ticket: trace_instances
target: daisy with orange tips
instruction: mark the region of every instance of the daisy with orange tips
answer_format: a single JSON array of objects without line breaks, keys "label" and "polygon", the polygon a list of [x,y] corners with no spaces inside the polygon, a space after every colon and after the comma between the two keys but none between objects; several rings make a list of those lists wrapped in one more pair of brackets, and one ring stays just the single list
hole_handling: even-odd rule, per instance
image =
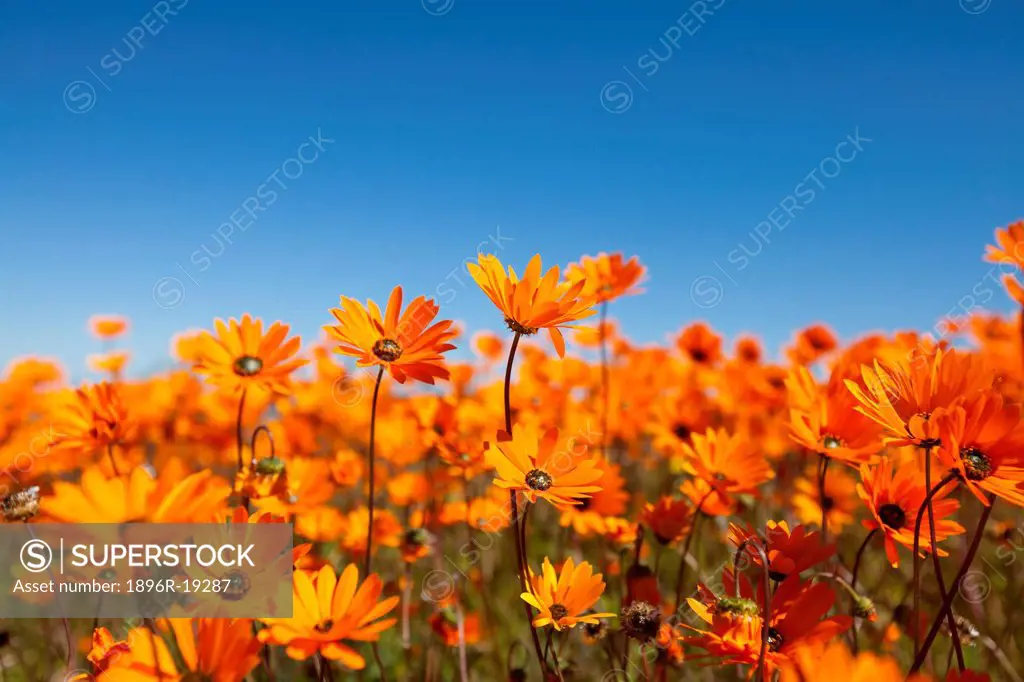
[{"label": "daisy with orange tips", "polygon": [[492,302],[503,313],[507,327],[518,335],[530,336],[545,328],[560,358],[565,356],[565,344],[561,329],[573,327],[572,323],[594,315],[593,300],[582,296],[586,281],[580,280],[573,283],[562,280],[557,265],[543,273],[541,256],[537,254],[529,262],[521,279],[510,265],[507,270],[495,255],[479,254],[477,263],[467,263],[467,268],[474,280]]},{"label": "daisy with orange tips", "polygon": [[130,354],[126,351],[114,351],[104,354],[96,354],[88,356],[88,364],[91,370],[96,372],[109,373],[116,380],[122,373],[130,358]]},{"label": "daisy with orange tips", "polygon": [[928,677],[915,674],[908,678],[896,659],[882,656],[868,652],[853,655],[843,641],[831,642],[824,650],[815,651],[809,649],[798,652],[782,668],[780,682],[835,682],[839,680],[853,682],[927,682]]},{"label": "daisy with orange tips", "polygon": [[640,294],[643,290],[636,287],[643,279],[647,271],[635,255],[626,262],[621,253],[606,254],[601,252],[595,257],[583,256],[578,263],[571,264],[566,268],[565,275],[566,280],[572,283],[585,282],[582,295],[591,299],[596,303],[603,303],[622,296]]},{"label": "daisy with orange tips", "polygon": [[[767,459],[750,440],[742,434],[731,434],[724,429],[714,429],[709,427],[704,434],[692,433],[690,441],[682,444],[683,457],[681,463],[682,469],[694,477],[705,486],[703,502],[714,493],[717,500],[710,501],[726,506],[735,494],[754,493],[759,486],[775,476]],[[713,513],[714,506],[705,506],[700,504],[699,512]]]},{"label": "daisy with orange tips", "polygon": [[[816,651],[852,626],[853,618],[843,615],[826,617],[835,602],[835,593],[827,583],[802,581],[798,576],[793,575],[780,583],[770,598],[765,666],[768,675],[806,652]],[[687,629],[696,631],[697,635],[684,638],[684,642],[703,648],[708,654],[705,658],[717,659],[721,664],[744,664],[756,666],[762,649],[762,629],[765,625],[759,604],[763,601],[762,587],[756,593],[745,580],[741,580],[740,595],[708,600],[708,591],[703,591],[704,603],[692,598],[687,600],[693,611],[711,628],[704,630],[684,625]],[[732,575],[727,571],[726,579]]]},{"label": "daisy with orange tips", "polygon": [[[836,552],[835,544],[825,545],[822,541],[821,533],[808,531],[807,527],[800,525],[791,530],[785,521],[771,521],[767,522],[763,543],[754,530],[749,528],[745,529],[736,524],[729,524],[729,539],[737,548],[748,540],[763,544],[769,563],[768,569],[770,577],[778,583],[792,575],[796,575],[831,558]],[[760,553],[748,546],[746,550],[754,564],[760,566],[762,562]]]},{"label": "daisy with orange tips", "polygon": [[88,325],[92,334],[98,338],[104,340],[109,340],[117,337],[125,333],[128,327],[128,318],[117,315],[94,315],[88,320]]},{"label": "daisy with orange tips", "polygon": [[824,355],[838,347],[838,341],[833,331],[823,324],[815,324],[801,331],[797,336],[794,346],[787,350],[787,355],[792,362],[799,365],[809,365],[815,363]]},{"label": "daisy with orange tips", "polygon": [[88,385],[75,391],[55,415],[51,438],[51,445],[74,454],[91,454],[106,449],[114,474],[120,473],[114,451],[114,447],[125,445],[136,433],[136,422],[129,416],[119,384],[104,383]]},{"label": "daisy with orange tips", "polygon": [[592,566],[585,561],[576,565],[572,558],[568,558],[557,573],[548,558],[544,558],[541,575],[530,574],[530,585],[533,591],[521,593],[521,599],[540,612],[532,622],[535,629],[550,625],[557,631],[574,627],[578,624],[598,624],[600,618],[616,617],[614,613],[587,613],[604,593],[605,585],[602,574],[594,574]]},{"label": "daisy with orange tips", "polygon": [[354,299],[342,296],[340,308],[329,310],[339,324],[323,327],[330,338],[338,343],[334,352],[357,358],[357,365],[361,367],[379,366],[387,370],[396,381],[403,384],[409,378],[431,385],[438,379],[449,379],[449,370],[444,366],[443,353],[456,348],[450,342],[457,334],[450,319],[431,324],[439,311],[437,303],[422,296],[415,298],[402,312],[403,292],[399,285],[392,290],[383,316],[377,305],[371,300],[364,306]]},{"label": "daisy with orange tips", "polygon": [[667,497],[660,498],[656,503],[649,503],[645,505],[640,518],[641,523],[651,531],[659,544],[666,545],[671,543],[680,538],[687,529],[691,527],[694,517],[692,505],[686,500]]},{"label": "daisy with orange tips", "polygon": [[713,330],[710,326],[703,322],[695,322],[682,330],[675,339],[676,347],[693,363],[700,366],[712,366],[716,364],[723,358],[722,347],[722,337]]},{"label": "daisy with orange tips", "polygon": [[859,403],[856,409],[883,427],[887,444],[898,446],[913,445],[924,448],[934,447],[938,440],[937,433],[929,418],[936,409],[950,407],[963,397],[970,397],[992,385],[992,377],[983,367],[976,356],[953,349],[946,350],[939,348],[931,353],[917,356],[905,362],[885,363],[875,360],[873,367],[861,366],[862,384],[848,379],[844,382]]},{"label": "daisy with orange tips", "polygon": [[[93,631],[91,647],[86,657],[89,662],[93,667],[93,673],[82,672],[68,678],[65,682],[92,682],[105,671],[117,662],[121,657],[129,654],[131,650],[128,640],[116,640],[106,627],[98,627]],[[101,675],[100,679],[104,679]]]},{"label": "daisy with orange tips", "polygon": [[541,434],[535,424],[513,426],[512,435],[499,430],[496,443],[490,444],[485,453],[486,461],[497,470],[493,485],[513,491],[521,491],[530,503],[542,498],[559,507],[578,505],[581,501],[601,489],[596,483],[604,473],[595,459],[588,454],[586,448],[566,448],[558,451],[559,429],[551,429]]},{"label": "daisy with orange tips", "polygon": [[[861,522],[867,530],[880,530],[884,535],[885,549],[887,557],[894,568],[899,566],[897,544],[913,550],[915,539],[915,526],[920,509],[928,493],[919,470],[913,466],[903,466],[893,474],[890,459],[882,459],[874,469],[864,464],[861,468],[861,482],[858,486],[858,493],[871,512],[872,518]],[[937,542],[966,532],[962,526],[949,518],[960,508],[956,500],[946,498],[952,488],[946,487],[932,497],[932,505],[935,521],[934,536]],[[919,546],[922,553],[933,550],[940,556],[947,556],[946,551],[931,546],[931,532],[928,514],[923,514],[919,539]]]},{"label": "daisy with orange tips", "polygon": [[[995,231],[996,246],[990,245],[986,246],[985,260],[990,262],[1011,264],[1020,269],[1024,269],[1024,221],[1018,221]],[[1013,274],[1004,274],[1002,280],[1008,294],[1020,305],[1024,307],[1024,288]]]},{"label": "daisy with orange tips", "polygon": [[294,616],[288,619],[262,619],[268,627],[258,634],[260,642],[283,646],[291,659],[305,660],[317,653],[329,660],[339,662],[350,670],[362,670],[365,666],[365,659],[351,647],[347,642],[377,642],[381,633],[396,624],[395,618],[384,618],[399,602],[398,596],[379,600],[384,585],[378,575],[372,574],[359,584],[358,568],[350,563],[338,577],[331,566],[324,566],[313,577],[302,571],[293,572]]},{"label": "daisy with orange tips", "polygon": [[273,323],[264,334],[263,321],[244,314],[240,322],[232,318],[227,323],[219,319],[215,320],[215,333],[205,332],[196,342],[195,354],[199,356],[193,368],[196,373],[206,376],[210,382],[232,392],[237,392],[254,387],[285,395],[290,394],[290,375],[297,369],[307,364],[307,360],[294,357],[302,344],[299,337],[288,338],[289,326],[278,322]]},{"label": "daisy with orange tips", "polygon": [[833,372],[827,386],[822,389],[806,366],[797,366],[786,381],[790,399],[790,435],[794,442],[824,457],[857,466],[863,463],[872,463],[878,459],[881,443],[881,429],[873,420],[857,410],[858,402],[844,383],[842,367],[837,367]]},{"label": "daisy with orange tips", "polygon": [[180,659],[180,664],[163,639],[147,628],[136,628],[130,631],[127,640],[132,644],[129,652],[118,657],[98,679],[102,682],[144,682],[163,679],[168,681],[205,680],[212,682],[242,682],[260,663],[259,653],[261,645],[252,632],[252,621],[248,619],[209,618],[205,619],[172,618],[159,620],[156,624],[159,630],[172,633]]},{"label": "daisy with orange tips", "polygon": [[957,473],[959,480],[984,504],[989,505],[988,492],[1019,506],[1024,506],[1024,433],[1021,429],[1021,410],[1017,405],[1007,404],[1002,396],[985,392],[937,416],[941,444],[937,450],[938,457],[945,467]]}]

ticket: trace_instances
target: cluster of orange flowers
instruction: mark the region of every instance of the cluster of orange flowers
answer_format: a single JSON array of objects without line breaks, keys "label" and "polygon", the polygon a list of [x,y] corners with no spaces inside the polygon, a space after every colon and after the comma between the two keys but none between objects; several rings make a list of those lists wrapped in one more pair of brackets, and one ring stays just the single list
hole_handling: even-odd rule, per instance
[{"label": "cluster of orange flowers", "polygon": [[[634,344],[607,314],[611,303],[638,290],[647,273],[639,261],[601,253],[561,270],[533,257],[521,274],[486,254],[467,267],[508,331],[473,335],[474,360],[448,360],[463,333],[426,297],[406,301],[396,286],[383,309],[342,296],[320,342],[304,346],[286,325],[242,316],[172,340],[177,369],[139,382],[123,378],[128,353],[109,348],[128,328],[120,317],[94,317],[90,326],[106,347],[90,363],[110,380],[76,389],[63,388],[58,365],[36,357],[13,362],[0,383],[0,464],[9,479],[0,504],[7,522],[292,523],[293,617],[256,619],[161,619],[129,624],[93,623],[86,644],[68,639],[68,667],[89,666],[75,678],[107,681],[325,679],[363,668],[383,679],[686,679],[701,668],[792,682],[913,679],[988,680],[985,670],[1012,671],[1023,659],[999,647],[1013,641],[1012,608],[968,608],[954,598],[982,545],[1007,542],[1014,525],[992,509],[1024,507],[1024,345],[1016,321],[974,310],[941,338],[909,332],[867,335],[843,346],[823,324],[801,330],[778,363],[768,360],[755,337],[741,337],[728,352],[720,335],[702,321],[685,326],[668,346]],[[1024,222],[998,230],[987,259],[1024,268]],[[1009,294],[1024,307],[1024,288],[1007,275]],[[47,659],[38,672],[58,671],[61,664]],[[356,358],[354,371],[334,356]]]}]

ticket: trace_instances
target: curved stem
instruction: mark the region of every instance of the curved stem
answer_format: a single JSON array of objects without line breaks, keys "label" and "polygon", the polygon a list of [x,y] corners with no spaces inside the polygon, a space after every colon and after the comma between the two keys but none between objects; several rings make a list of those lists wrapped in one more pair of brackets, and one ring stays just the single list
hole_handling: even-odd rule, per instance
[{"label": "curved stem", "polygon": [[[517,556],[517,571],[522,593],[528,592],[527,573],[528,565],[523,546],[518,508],[517,491],[513,489],[509,491],[511,516],[510,526],[513,534]],[[511,378],[515,355],[521,336],[520,332],[516,332],[510,347],[504,381],[504,411],[505,431],[510,437],[512,432],[512,422],[510,394],[511,390]],[[542,675],[546,675],[547,669],[538,634],[532,622],[531,606],[521,599]]]},{"label": "curved stem", "polygon": [[[857,578],[863,555],[870,542],[879,531],[876,527],[868,533],[857,552],[852,571],[850,584],[853,590],[856,591],[857,583]],[[859,649],[858,636],[858,630],[855,622],[852,631],[852,652],[856,655]]]},{"label": "curved stem", "polygon": [[738,597],[740,593],[739,574],[739,564],[742,553],[748,545],[752,546],[758,554],[761,561],[763,581],[762,624],[761,631],[761,645],[758,660],[758,666],[761,682],[768,682],[766,666],[766,654],[768,649],[770,614],[770,603],[771,597],[769,567],[770,563],[764,549],[755,538],[748,538],[741,542],[734,556],[733,570],[734,596]]},{"label": "curved stem", "polygon": [[[920,544],[921,528],[925,513],[932,511],[932,499],[937,494],[948,484],[956,480],[956,473],[950,473],[934,486],[930,488],[930,447],[925,452],[926,460],[925,475],[928,492],[918,511],[915,522],[913,550],[913,577],[912,581],[913,599],[913,616],[916,624],[920,611]],[[929,519],[931,543],[931,550],[934,556],[936,548],[934,542],[934,525],[932,512]],[[919,650],[920,634],[919,628],[915,624],[914,633],[914,649],[915,653]],[[937,579],[941,586],[942,579],[936,563],[936,572],[940,574]],[[943,588],[941,597],[945,596]]]},{"label": "curved stem", "polygon": [[[378,643],[375,640],[371,645],[372,650],[380,676],[381,682],[387,682],[386,671],[380,656]],[[329,666],[327,670],[330,670]]]},{"label": "curved stem", "polygon": [[940,607],[939,612],[930,629],[920,650],[916,656],[910,674],[916,673],[921,667],[938,633],[945,615],[951,611],[952,603],[959,591],[959,585],[969,569],[979,549],[985,526],[994,506],[995,496],[990,494],[988,502],[982,513],[970,546],[963,562],[951,586],[950,591],[946,594]]},{"label": "curved stem", "polygon": [[861,564],[862,557],[871,540],[880,530],[876,528],[869,532],[863,541],[856,555],[851,576],[851,586],[856,590],[858,572]]},{"label": "curved stem", "polygon": [[375,482],[375,438],[376,418],[379,390],[381,385],[385,367],[381,365],[376,380],[372,400],[369,443],[367,458],[368,462],[368,498],[367,502],[368,508],[367,533],[364,564],[364,579],[370,575],[374,524]]},{"label": "curved stem", "polygon": [[254,430],[250,440],[250,447],[251,463],[255,463],[257,459],[255,446],[257,442],[258,437],[261,433],[265,434],[270,444],[270,452],[269,457],[276,457],[276,446],[273,435],[268,426],[264,425],[260,425]]},{"label": "curved stem", "polygon": [[[932,549],[931,553],[936,581],[940,597],[945,598],[946,588],[940,559],[935,548],[937,543],[933,504],[933,499],[928,499],[927,504],[927,509],[929,520],[929,528],[930,542]],[[951,608],[946,616],[954,651],[956,655],[959,671],[963,673],[965,669],[964,656],[958,627]],[[931,449],[926,449],[925,482],[926,488],[930,488],[931,482]]]}]

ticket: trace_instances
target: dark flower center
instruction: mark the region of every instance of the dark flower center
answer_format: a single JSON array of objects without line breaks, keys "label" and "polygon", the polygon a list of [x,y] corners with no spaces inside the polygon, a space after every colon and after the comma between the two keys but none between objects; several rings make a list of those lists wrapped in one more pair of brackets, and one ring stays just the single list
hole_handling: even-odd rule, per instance
[{"label": "dark flower center", "polygon": [[552,477],[546,471],[535,469],[527,473],[525,477],[525,481],[528,487],[534,490],[543,492],[551,488],[553,481]]},{"label": "dark flower center", "polygon": [[316,625],[314,629],[318,632],[323,633],[327,633],[333,628],[334,624],[333,620],[327,619]]},{"label": "dark flower center", "polygon": [[887,526],[894,529],[902,529],[906,522],[906,514],[900,506],[893,504],[886,504],[881,507],[878,512],[880,520]]},{"label": "dark flower center", "polygon": [[38,514],[40,510],[40,490],[37,485],[26,489],[9,494],[0,499],[0,510],[7,521],[24,521]]},{"label": "dark flower center", "polygon": [[685,440],[689,438],[691,434],[691,430],[684,424],[678,424],[673,430],[674,435],[680,440]]},{"label": "dark flower center", "polygon": [[729,479],[728,478],[724,473],[720,472],[715,472],[713,475],[713,480],[718,481],[726,481]]},{"label": "dark flower center", "polygon": [[430,533],[424,528],[415,528],[407,531],[404,536],[404,541],[406,545],[419,547],[420,546],[425,546],[431,543],[432,537]]},{"label": "dark flower center", "polygon": [[830,496],[826,495],[821,502],[821,506],[825,511],[829,511],[833,509],[835,505],[834,499]]},{"label": "dark flower center", "polygon": [[538,328],[532,327],[528,327],[511,318],[506,317],[504,321],[510,330],[519,334],[526,335],[532,335],[537,333]]},{"label": "dark flower center", "polygon": [[771,652],[777,652],[784,645],[784,639],[781,633],[780,633],[774,628],[769,628],[768,637],[768,647]]},{"label": "dark flower center", "polygon": [[230,601],[238,601],[245,597],[249,592],[251,588],[251,581],[245,572],[234,570],[224,575],[223,578],[228,580],[228,584],[223,593],[223,599]]},{"label": "dark flower center", "polygon": [[697,363],[702,363],[706,362],[709,358],[707,352],[701,349],[690,349],[690,355],[693,361]]},{"label": "dark flower center", "polygon": [[658,609],[646,601],[634,601],[621,612],[622,624],[628,636],[632,637],[641,641],[648,641],[657,636],[661,623],[661,615]]},{"label": "dark flower center", "polygon": [[376,357],[385,362],[393,362],[400,358],[403,352],[401,347],[396,341],[385,338],[375,342],[372,348],[372,352]]},{"label": "dark flower center", "polygon": [[246,355],[237,358],[233,364],[233,370],[235,374],[244,377],[249,377],[260,373],[263,368],[263,362],[260,358]]},{"label": "dark flower center", "polygon": [[973,481],[977,481],[984,480],[993,474],[993,468],[990,458],[984,453],[978,449],[973,447],[961,449],[960,454],[964,467],[967,479]]},{"label": "dark flower center", "polygon": [[843,443],[841,439],[833,435],[826,435],[823,439],[823,445],[825,449],[834,449],[842,447]]},{"label": "dark flower center", "polygon": [[565,606],[559,603],[555,603],[550,606],[549,610],[552,618],[554,621],[558,621],[568,616],[569,612]]},{"label": "dark flower center", "polygon": [[603,622],[596,623],[588,623],[584,624],[583,629],[585,634],[592,639],[603,639],[607,634],[607,625]]}]

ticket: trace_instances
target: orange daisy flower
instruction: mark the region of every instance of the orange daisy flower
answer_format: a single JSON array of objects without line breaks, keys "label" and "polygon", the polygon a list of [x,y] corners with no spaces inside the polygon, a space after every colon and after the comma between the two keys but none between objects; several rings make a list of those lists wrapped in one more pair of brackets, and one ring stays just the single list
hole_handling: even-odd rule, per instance
[{"label": "orange daisy flower", "polygon": [[833,372],[826,388],[822,390],[806,366],[797,366],[786,381],[790,396],[790,434],[793,441],[822,456],[856,465],[876,461],[881,447],[881,429],[874,421],[857,410],[857,401],[844,384],[842,367],[837,367]]},{"label": "orange daisy flower", "polygon": [[290,327],[279,322],[273,323],[264,334],[262,321],[245,314],[239,322],[232,318],[226,323],[219,319],[215,320],[215,335],[207,332],[196,341],[197,346],[195,350],[198,360],[193,367],[194,371],[207,377],[212,383],[233,392],[255,387],[286,395],[290,393],[289,377],[292,372],[306,364],[307,360],[293,357],[298,352],[301,342],[299,336],[286,340]]},{"label": "orange daisy flower", "polygon": [[693,519],[693,506],[689,501],[681,499],[674,499],[670,497],[662,497],[656,504],[646,503],[641,516],[641,523],[651,530],[659,544],[666,545],[677,540],[690,525]]},{"label": "orange daisy flower", "polygon": [[291,619],[262,619],[268,627],[258,634],[260,642],[284,646],[287,656],[297,660],[304,660],[318,653],[328,660],[337,661],[351,670],[362,670],[365,666],[365,659],[345,642],[376,642],[381,632],[390,628],[397,622],[395,618],[382,618],[396,607],[399,601],[397,596],[378,601],[383,587],[380,577],[373,573],[358,585],[358,568],[350,563],[338,577],[331,565],[323,566],[314,577],[302,571],[293,572],[294,614]]},{"label": "orange daisy flower", "polygon": [[[811,532],[803,525],[797,526],[791,531],[785,521],[768,521],[764,541],[760,539],[755,530],[730,523],[729,529],[729,540],[737,547],[747,540],[752,538],[764,547],[769,563],[768,571],[771,579],[780,582],[825,561],[835,554],[836,548],[834,544],[827,545],[823,544],[820,532]],[[748,546],[747,551],[755,565],[761,566],[760,554]]]},{"label": "orange daisy flower", "polygon": [[823,324],[815,324],[803,330],[797,335],[795,345],[787,350],[787,355],[792,362],[798,365],[809,365],[814,363],[824,355],[838,347],[838,341],[833,331]]},{"label": "orange daisy flower", "polygon": [[560,507],[575,505],[601,488],[594,484],[604,475],[596,460],[585,449],[569,448],[555,452],[559,439],[559,429],[551,429],[541,435],[535,424],[514,425],[512,435],[499,430],[496,443],[489,446],[484,454],[488,464],[496,469],[497,475],[493,483],[498,487],[522,492],[531,504],[541,497]]},{"label": "orange daisy flower", "polygon": [[[893,474],[890,459],[882,459],[874,469],[862,464],[858,493],[871,512],[872,518],[861,522],[867,530],[880,529],[884,535],[886,554],[893,568],[899,566],[897,543],[912,550],[917,517],[927,493],[923,478],[915,466],[903,466]],[[931,499],[935,521],[935,536],[937,542],[966,531],[961,525],[949,519],[959,508],[959,502],[946,497],[952,488],[946,487]],[[921,525],[919,544],[922,553],[934,549],[940,556],[947,556],[946,551],[931,546],[931,533],[928,514],[924,514]]]},{"label": "orange daisy flower", "polygon": [[585,285],[582,293],[584,297],[592,299],[596,303],[603,303],[622,296],[642,293],[642,289],[636,288],[646,274],[646,269],[635,256],[625,262],[621,253],[608,254],[600,253],[595,257],[583,256],[578,263],[571,264],[566,269],[565,274],[566,280],[572,283],[583,281]]},{"label": "orange daisy flower", "polygon": [[691,495],[705,486],[704,498],[696,502],[704,513],[714,514],[715,507],[702,505],[713,492],[719,504],[728,506],[733,495],[756,492],[757,487],[774,477],[774,473],[767,459],[749,439],[740,434],[731,434],[724,429],[715,430],[709,427],[704,434],[692,434],[690,441],[682,443],[683,457],[681,467],[705,485],[689,488]]},{"label": "orange daisy flower", "polygon": [[[1011,264],[1016,266],[1020,269],[1024,269],[1024,221],[1018,221],[995,231],[996,246],[989,245],[986,247],[985,260],[990,262]],[[1004,274],[1002,281],[1009,295],[1019,304],[1024,306],[1024,289],[1013,274]]]},{"label": "orange daisy flower", "polygon": [[136,423],[129,415],[121,390],[117,384],[105,382],[86,386],[77,390],[55,415],[51,444],[61,449],[82,454],[90,454],[107,447],[126,444],[135,433]]},{"label": "orange daisy flower", "polygon": [[[781,582],[771,597],[768,642],[765,658],[766,669],[769,674],[809,651],[815,651],[851,627],[853,618],[843,615],[825,618],[835,602],[835,593],[827,583],[803,582],[796,574]],[[744,664],[756,666],[761,651],[763,619],[758,604],[762,595],[755,596],[748,583],[741,580],[741,595],[715,599],[705,592],[705,603],[692,598],[687,601],[698,617],[711,627],[706,630],[684,625],[688,629],[696,631],[697,635],[684,637],[684,642],[703,648],[710,658],[718,659],[722,664]]]},{"label": "orange daisy flower", "polygon": [[887,435],[886,442],[894,446],[914,445],[921,447],[934,447],[937,443],[937,434],[930,418],[935,409],[952,407],[961,397],[968,397],[991,386],[992,378],[982,367],[976,356],[950,349],[937,348],[931,353],[917,356],[908,362],[881,363],[876,359],[873,367],[861,366],[863,384],[848,380],[844,381],[859,403],[856,409],[882,426]]},{"label": "orange daisy flower", "polygon": [[201,619],[174,618],[157,620],[158,629],[171,632],[181,659],[180,668],[165,641],[147,628],[134,628],[127,636],[131,646],[130,653],[118,657],[99,679],[110,680],[138,681],[163,679],[172,680],[204,679],[213,682],[242,682],[259,663],[260,644],[252,634],[252,621],[247,619]]},{"label": "orange daisy flower", "polygon": [[128,327],[128,318],[116,315],[94,315],[88,320],[88,325],[92,334],[101,339],[106,340],[112,339],[125,333]]},{"label": "orange daisy flower", "polygon": [[586,561],[576,565],[572,558],[567,559],[557,574],[548,558],[544,558],[541,575],[531,573],[530,580],[532,591],[522,593],[521,598],[540,612],[532,623],[536,629],[550,624],[558,631],[575,626],[580,623],[597,624],[599,618],[615,617],[614,613],[587,613],[602,595],[606,586],[602,574],[594,574],[592,566]]},{"label": "orange daisy flower", "polygon": [[556,265],[542,275],[542,261],[539,253],[531,259],[521,279],[510,265],[507,272],[497,256],[480,254],[477,263],[468,263],[467,268],[474,280],[504,316],[506,325],[515,333],[530,336],[546,328],[559,357],[565,357],[565,341],[560,329],[573,327],[571,323],[594,315],[593,301],[581,295],[586,284],[582,279],[573,283],[560,280],[560,269]]},{"label": "orange daisy flower", "polygon": [[843,641],[837,641],[831,643],[822,650],[816,651],[809,649],[798,652],[782,669],[780,682],[834,682],[840,680],[872,682],[925,682],[930,678],[920,675],[914,675],[907,679],[897,660],[868,652],[853,656]]},{"label": "orange daisy flower", "polygon": [[937,416],[941,444],[936,452],[945,466],[958,473],[959,478],[978,499],[988,505],[987,491],[1018,506],[1024,506],[1024,433],[1021,429],[1021,412],[1019,406],[1005,403],[1004,398],[996,394],[983,393]]},{"label": "orange daisy flower", "polygon": [[683,329],[676,338],[675,342],[678,349],[695,364],[703,366],[712,366],[718,363],[723,357],[722,348],[722,337],[713,331],[710,326],[703,322],[696,322]]},{"label": "orange daisy flower", "polygon": [[380,366],[386,369],[397,382],[404,383],[408,377],[432,385],[436,379],[448,379],[450,374],[444,363],[442,354],[455,348],[450,342],[457,334],[450,319],[431,324],[439,311],[437,303],[423,296],[415,298],[402,313],[403,291],[398,285],[391,292],[384,315],[372,300],[368,300],[365,307],[354,299],[342,296],[340,308],[329,310],[339,324],[323,327],[329,336],[339,343],[334,351],[340,354],[358,358],[357,365],[361,367]]}]

